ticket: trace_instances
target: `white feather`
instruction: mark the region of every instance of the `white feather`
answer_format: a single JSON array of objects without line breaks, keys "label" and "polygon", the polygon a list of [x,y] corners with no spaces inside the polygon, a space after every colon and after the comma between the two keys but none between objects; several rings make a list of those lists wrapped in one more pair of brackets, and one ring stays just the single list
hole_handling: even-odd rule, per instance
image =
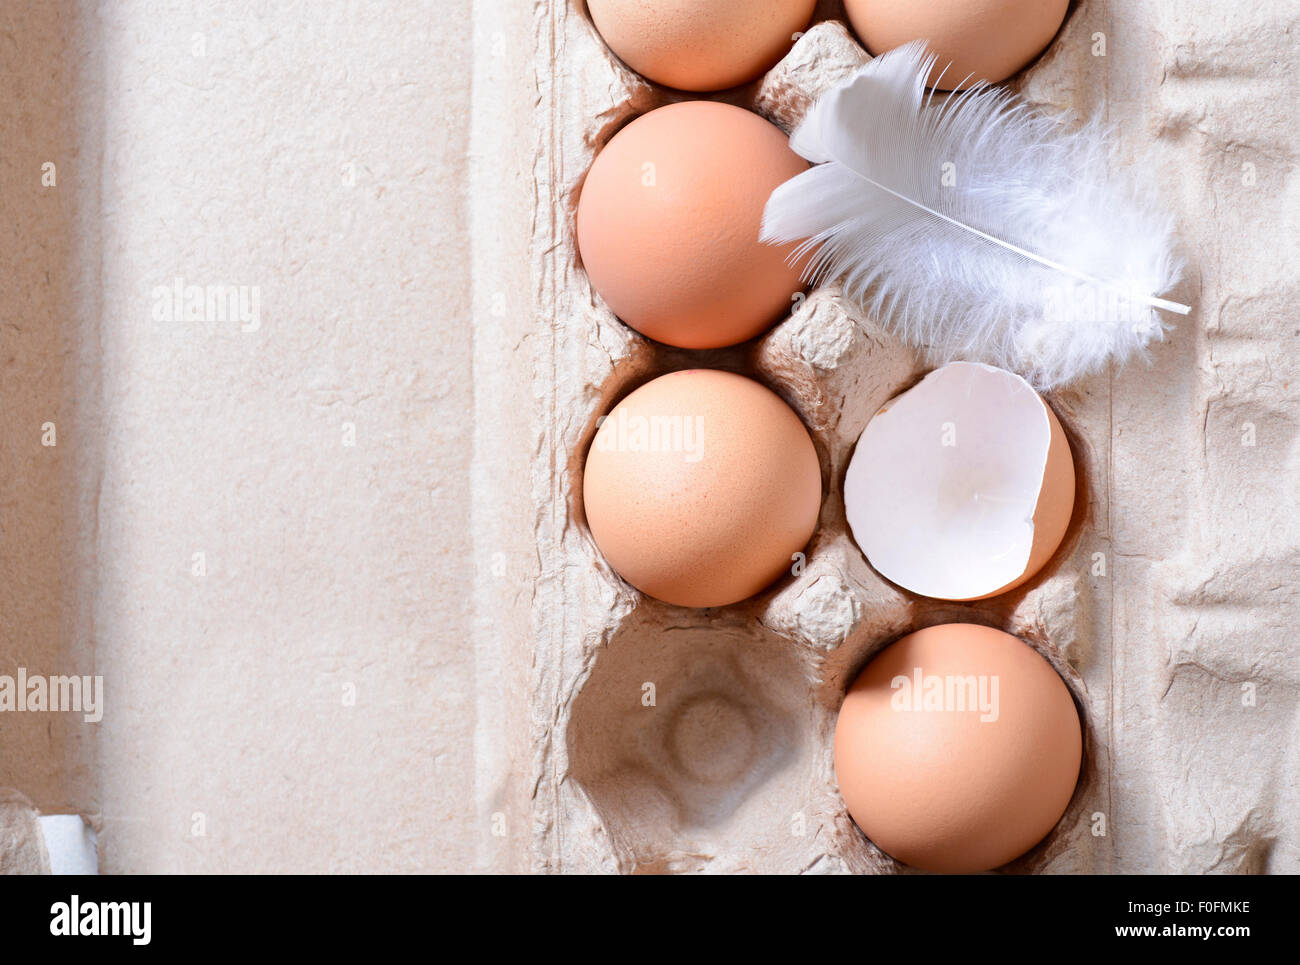
[{"label": "white feather", "polygon": [[1133,355],[1164,333],[1156,308],[1186,314],[1187,307],[1157,297],[1175,284],[1181,267],[1171,255],[1172,223],[1130,177],[1117,177],[1109,137],[1096,123],[1072,132],[996,88],[982,84],[935,104],[924,93],[933,60],[917,42],[878,57],[816,102],[790,138],[792,149],[817,165],[775,189],[765,208],[761,239],[774,244],[802,241],[791,258],[808,258],[805,279],[842,278],[844,292],[938,364],[957,359],[986,362],[1019,372],[1041,389],[1060,385]]}]

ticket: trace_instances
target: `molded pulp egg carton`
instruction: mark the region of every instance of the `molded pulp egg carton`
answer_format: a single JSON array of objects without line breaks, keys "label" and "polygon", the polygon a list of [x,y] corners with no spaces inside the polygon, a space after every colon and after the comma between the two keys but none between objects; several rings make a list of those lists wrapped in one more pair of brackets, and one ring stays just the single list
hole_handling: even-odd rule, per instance
[{"label": "molded pulp egg carton", "polygon": [[[944,622],[977,622],[1005,629],[1037,649],[1061,675],[1076,700],[1084,730],[1084,761],[1077,790],[1059,825],[1041,844],[1003,870],[1021,872],[1108,871],[1111,845],[1096,823],[1107,812],[1109,595],[1104,580],[1094,578],[1093,555],[1106,528],[1105,484],[1109,418],[1105,384],[1048,397],[1072,442],[1079,483],[1072,528],[1052,562],[1026,587],[990,600],[963,605],[921,598],[886,583],[866,562],[846,526],[841,485],[856,439],[877,407],[918,381],[927,369],[920,358],[826,283],[808,292],[788,318],[758,340],[730,349],[691,353],[650,342],[623,325],[591,290],[575,246],[575,212],[583,177],[600,148],[630,119],[669,102],[705,96],[754,110],[789,132],[817,94],[869,59],[845,27],[839,3],[821,3],[814,22],[784,59],[756,83],[720,94],[686,94],[657,87],[627,69],[607,51],[580,0],[556,0],[538,14],[539,50],[549,51],[554,69],[538,76],[543,143],[539,145],[534,258],[541,306],[536,393],[548,410],[536,443],[551,465],[534,479],[542,577],[535,602],[538,647],[533,668],[532,850],[534,870],[641,873],[737,871],[899,873],[908,869],[872,845],[850,820],[839,796],[831,758],[837,706],[859,670],[879,650],[913,629]],[[690,610],[649,599],[623,582],[604,562],[585,525],[581,494],[582,467],[599,417],[634,388],[665,372],[688,367],[728,368],[756,379],[781,394],[808,426],[820,455],[824,492],[819,524],[801,565],[761,595],[729,607]]]}]

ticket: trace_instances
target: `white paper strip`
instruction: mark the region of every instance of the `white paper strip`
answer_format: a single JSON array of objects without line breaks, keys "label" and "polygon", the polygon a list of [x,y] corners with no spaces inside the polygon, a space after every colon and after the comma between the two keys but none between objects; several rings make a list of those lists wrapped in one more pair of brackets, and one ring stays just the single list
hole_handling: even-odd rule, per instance
[{"label": "white paper strip", "polygon": [[38,818],[44,836],[50,860],[52,875],[98,875],[97,845],[95,833],[79,815],[43,815]]}]

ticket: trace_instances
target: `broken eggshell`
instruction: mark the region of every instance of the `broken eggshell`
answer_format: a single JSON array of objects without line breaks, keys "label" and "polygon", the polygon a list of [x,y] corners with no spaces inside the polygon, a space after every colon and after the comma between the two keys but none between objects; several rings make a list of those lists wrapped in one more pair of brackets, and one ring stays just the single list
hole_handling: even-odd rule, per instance
[{"label": "broken eggshell", "polygon": [[958,601],[977,600],[1008,592],[1033,577],[1048,561],[1062,541],[1072,515],[1076,478],[1068,440],[1054,413],[1026,381],[1013,373],[984,364],[955,362],[929,373],[920,383],[889,402],[875,414],[860,437],[846,474],[844,488],[846,516],[855,540],[873,567],[887,580],[922,596]]}]

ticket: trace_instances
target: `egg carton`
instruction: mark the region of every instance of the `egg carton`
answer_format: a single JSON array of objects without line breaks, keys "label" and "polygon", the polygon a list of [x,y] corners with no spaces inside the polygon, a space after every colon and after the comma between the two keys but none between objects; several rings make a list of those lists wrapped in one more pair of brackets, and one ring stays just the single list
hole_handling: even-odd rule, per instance
[{"label": "egg carton", "polygon": [[[620,322],[591,290],[577,249],[575,219],[583,177],[602,146],[632,118],[670,102],[705,97],[745,107],[789,131],[819,94],[870,59],[827,2],[782,61],[755,83],[716,95],[690,95],[657,87],[625,68],[604,46],[580,0],[559,0],[537,7],[537,43],[552,67],[538,73],[540,134],[534,248],[540,305],[535,390],[545,407],[536,443],[543,469],[534,480],[541,575],[534,600],[536,641],[531,688],[532,867],[539,872],[645,872],[904,873],[910,870],[874,846],[850,820],[837,789],[831,753],[835,719],[843,694],[871,656],[910,631],[938,623],[975,622],[1004,629],[1036,649],[1059,672],[1076,701],[1084,731],[1083,765],[1076,792],[1058,826],[1034,849],[1001,870],[1019,873],[1108,871],[1113,858],[1107,833],[1110,600],[1103,574],[1109,413],[1105,383],[1048,396],[1071,441],[1079,483],[1071,528],[1050,564],[1030,583],[992,600],[955,604],[916,596],[881,579],[867,563],[848,530],[841,492],[854,443],[876,408],[917,382],[927,369],[917,355],[828,283],[795,298],[790,315],[760,339],[727,350],[685,351],[648,341]],[[754,378],[778,393],[801,416],[815,443],[823,473],[823,502],[815,536],[787,576],[755,598],[721,608],[687,609],[650,599],[621,580],[604,561],[584,522],[581,472],[599,417],[641,383],[687,366],[726,369]]]}]

